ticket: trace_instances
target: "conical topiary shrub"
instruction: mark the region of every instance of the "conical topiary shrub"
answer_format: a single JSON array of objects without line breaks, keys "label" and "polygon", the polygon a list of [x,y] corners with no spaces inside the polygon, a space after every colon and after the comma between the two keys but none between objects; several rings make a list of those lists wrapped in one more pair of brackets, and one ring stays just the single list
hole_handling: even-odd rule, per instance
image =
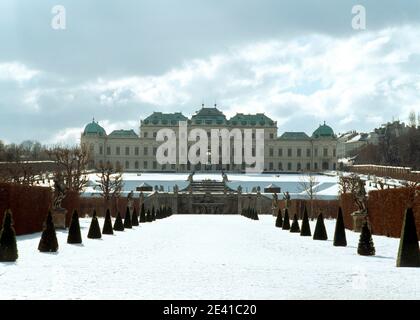
[{"label": "conical topiary shrub", "polygon": [[283,224],[283,220],[281,210],[280,208],[278,211],[276,220],[275,225],[276,227],[281,228]]},{"label": "conical topiary shrub", "polygon": [[124,226],[121,216],[120,212],[118,212],[117,215],[116,220],[115,218],[113,229],[116,231],[124,231]]},{"label": "conical topiary shrub", "polygon": [[253,220],[259,220],[258,213],[256,209],[254,208]]},{"label": "conical topiary shrub", "polygon": [[101,232],[99,224],[96,213],[96,210],[94,210],[90,226],[89,230],[88,235],[87,237],[90,239],[100,239],[102,235],[101,236]]},{"label": "conical topiary shrub", "polygon": [[156,219],[156,212],[154,206],[152,207],[151,216],[151,221],[155,221]]},{"label": "conical topiary shrub", "polygon": [[293,233],[300,233],[300,229],[297,216],[295,213],[294,215],[291,227],[290,228],[290,232]]},{"label": "conical topiary shrub", "polygon": [[150,209],[148,209],[146,213],[146,222],[151,222],[152,220]]},{"label": "conical topiary shrub", "polygon": [[288,213],[288,209],[286,208],[285,210],[283,222],[282,229],[285,230],[289,230],[290,228],[290,222]]},{"label": "conical topiary shrub", "polygon": [[358,254],[361,255],[367,256],[371,256],[375,255],[375,249],[371,233],[369,228],[367,222],[364,222],[361,232],[359,240],[358,249]]},{"label": "conical topiary shrub", "polygon": [[328,238],[326,230],[322,213],[321,212],[318,216],[314,233],[313,239],[316,240],[327,240]]},{"label": "conical topiary shrub", "polygon": [[18,254],[15,231],[13,227],[13,219],[11,210],[6,210],[3,220],[2,228],[0,231],[0,262],[13,262],[17,260]]},{"label": "conical topiary shrub", "polygon": [[131,229],[132,227],[131,216],[130,209],[127,207],[124,220],[124,228]]},{"label": "conical topiary shrub", "polygon": [[137,214],[137,210],[134,208],[133,207],[132,222],[132,226],[139,226],[138,216]]},{"label": "conical topiary shrub", "polygon": [[420,254],[417,233],[416,229],[414,213],[412,208],[408,208],[405,214],[401,234],[399,247],[397,259],[397,267],[420,267]]},{"label": "conical topiary shrub", "polygon": [[144,202],[141,207],[140,214],[140,223],[145,223],[146,221],[146,212],[144,204]]},{"label": "conical topiary shrub", "polygon": [[78,214],[76,210],[74,210],[71,220],[68,234],[67,243],[72,244],[81,244],[82,242],[81,232],[80,229],[79,218]]},{"label": "conical topiary shrub", "polygon": [[302,222],[302,226],[300,235],[303,236],[312,236],[309,222],[308,214],[306,206],[305,205],[304,212]]},{"label": "conical topiary shrub", "polygon": [[102,234],[111,235],[113,235],[113,229],[111,216],[110,211],[111,210],[107,209],[104,222],[103,228],[102,230]]},{"label": "conical topiary shrub", "polygon": [[336,224],[335,229],[333,246],[347,246],[346,236],[345,232],[345,228],[342,211],[341,207],[339,207],[339,212],[338,212]]},{"label": "conical topiary shrub", "polygon": [[52,217],[51,211],[49,211],[46,220],[44,229],[39,243],[38,250],[41,252],[57,252],[59,246],[58,245],[55,228]]}]

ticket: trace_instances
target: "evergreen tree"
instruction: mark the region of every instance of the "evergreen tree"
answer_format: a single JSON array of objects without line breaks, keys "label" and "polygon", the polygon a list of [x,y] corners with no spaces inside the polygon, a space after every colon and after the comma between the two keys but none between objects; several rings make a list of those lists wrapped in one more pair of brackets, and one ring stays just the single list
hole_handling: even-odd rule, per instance
[{"label": "evergreen tree", "polygon": [[124,231],[124,226],[120,212],[118,212],[117,215],[116,220],[115,218],[113,229],[116,231]]},{"label": "evergreen tree", "polygon": [[140,214],[140,223],[145,223],[146,221],[146,212],[145,207],[143,202],[141,207]]},{"label": "evergreen tree", "polygon": [[129,207],[127,207],[126,210],[124,221],[124,228],[129,229],[133,228],[132,227],[131,215]]},{"label": "evergreen tree", "polygon": [[259,218],[257,210],[254,208],[254,214],[253,219],[255,220],[259,220]]},{"label": "evergreen tree", "polygon": [[293,220],[292,223],[290,230],[291,233],[300,233],[300,229],[298,221],[297,214],[294,214]]},{"label": "evergreen tree", "polygon": [[104,223],[102,231],[102,234],[111,235],[113,235],[113,229],[111,216],[110,211],[111,210],[107,209]]},{"label": "evergreen tree", "polygon": [[161,219],[161,208],[158,208],[156,211],[156,217],[154,218],[158,219]]},{"label": "evergreen tree", "polygon": [[306,206],[305,205],[304,212],[302,222],[302,226],[300,235],[303,236],[312,236],[309,222],[308,214]]},{"label": "evergreen tree", "polygon": [[87,237],[90,239],[100,239],[102,235],[101,236],[101,232],[99,224],[97,217],[96,210],[94,210],[90,226],[89,230],[88,235]]},{"label": "evergreen tree", "polygon": [[46,220],[45,226],[39,243],[38,250],[41,252],[57,252],[59,246],[58,245],[55,228],[52,217],[51,211],[49,211]]},{"label": "evergreen tree", "polygon": [[152,221],[150,209],[148,209],[146,215],[146,222],[151,222]]},{"label": "evergreen tree", "polygon": [[283,220],[282,216],[281,209],[278,209],[277,217],[276,219],[275,226],[279,228],[281,228],[283,224]]},{"label": "evergreen tree", "polygon": [[15,230],[13,226],[13,219],[11,210],[6,210],[3,220],[2,228],[0,231],[0,262],[13,262],[17,260],[18,256],[18,252],[17,247]]},{"label": "evergreen tree", "polygon": [[285,210],[283,222],[282,229],[285,230],[289,230],[290,228],[290,222],[289,218],[288,209],[286,208]]},{"label": "evergreen tree", "polygon": [[132,217],[132,226],[139,226],[138,215],[136,210],[134,207]]},{"label": "evergreen tree", "polygon": [[156,212],[154,206],[152,207],[151,216],[151,222],[156,220]]},{"label": "evergreen tree", "polygon": [[412,208],[408,208],[405,213],[401,234],[398,253],[397,260],[397,267],[420,267],[420,254],[414,214]]},{"label": "evergreen tree", "polygon": [[367,256],[371,256],[375,255],[375,249],[371,233],[368,226],[367,222],[364,222],[361,232],[359,240],[358,249],[358,254],[361,255]]},{"label": "evergreen tree", "polygon": [[313,239],[316,240],[327,240],[328,238],[326,230],[322,213],[321,212],[318,216],[314,233]]},{"label": "evergreen tree", "polygon": [[335,229],[333,246],[347,246],[344,221],[343,219],[343,215],[341,207],[339,207],[339,211],[337,217]]},{"label": "evergreen tree", "polygon": [[172,214],[172,207],[169,207],[168,210],[168,216],[169,218]]},{"label": "evergreen tree", "polygon": [[80,229],[79,218],[77,210],[74,210],[71,220],[68,234],[67,243],[72,244],[81,244],[82,242],[81,232]]}]

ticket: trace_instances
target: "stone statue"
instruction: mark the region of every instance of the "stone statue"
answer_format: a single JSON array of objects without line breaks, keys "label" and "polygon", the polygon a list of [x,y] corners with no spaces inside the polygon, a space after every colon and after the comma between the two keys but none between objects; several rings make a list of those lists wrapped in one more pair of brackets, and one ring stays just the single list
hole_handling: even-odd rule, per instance
[{"label": "stone statue", "polygon": [[127,206],[129,209],[130,213],[133,212],[134,204],[134,195],[132,190],[127,196]]},{"label": "stone statue", "polygon": [[159,190],[160,192],[164,192],[164,188],[163,185],[160,185]]},{"label": "stone statue", "polygon": [[228,182],[228,178],[226,173],[223,172],[222,175],[223,183],[224,183]]},{"label": "stone statue", "polygon": [[365,188],[365,182],[361,179],[359,179],[355,195],[355,202],[359,210],[359,212],[365,213],[367,208],[366,201],[367,203],[367,196]]},{"label": "stone statue", "polygon": [[237,191],[240,195],[242,192],[242,187],[240,184],[237,189]]},{"label": "stone statue", "polygon": [[284,194],[283,199],[285,202],[285,208],[287,208],[288,210],[290,203],[290,199],[291,199],[290,195],[288,191],[284,192],[286,193],[282,193]]},{"label": "stone statue", "polygon": [[173,188],[173,191],[176,195],[178,193],[179,189],[178,185],[176,183]]},{"label": "stone statue", "polygon": [[187,179],[187,181],[191,182],[189,183],[193,182],[193,177],[195,173],[196,172],[191,172],[193,173],[190,173]]},{"label": "stone statue", "polygon": [[278,198],[277,193],[275,193],[273,194],[272,207],[272,215],[275,216],[277,215],[278,207]]},{"label": "stone statue", "polygon": [[65,224],[66,218],[67,210],[62,207],[62,202],[66,195],[66,187],[64,183],[63,178],[59,172],[54,179],[54,190],[52,214],[53,222],[56,229],[66,229],[66,222]]},{"label": "stone statue", "polygon": [[60,173],[58,173],[56,177],[54,179],[54,189],[53,208],[54,210],[58,209],[62,209],[62,208],[61,204],[65,197],[66,193],[66,187],[63,181],[63,179]]}]

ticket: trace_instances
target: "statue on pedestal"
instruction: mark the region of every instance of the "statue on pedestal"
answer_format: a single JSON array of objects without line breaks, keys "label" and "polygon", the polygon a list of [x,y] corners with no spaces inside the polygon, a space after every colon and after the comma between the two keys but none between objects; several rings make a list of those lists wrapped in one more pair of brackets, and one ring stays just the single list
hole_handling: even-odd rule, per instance
[{"label": "statue on pedestal", "polygon": [[358,211],[352,213],[353,221],[353,232],[360,232],[364,223],[368,219],[367,208],[367,194],[365,188],[365,183],[359,176],[356,180],[354,193],[353,194],[353,198],[356,205],[358,209]]},{"label": "statue on pedestal", "polygon": [[129,209],[130,215],[133,211],[134,205],[134,201],[133,197],[134,197],[133,191],[131,191],[127,196],[127,206]]},{"label": "statue on pedestal", "polygon": [[275,193],[273,194],[272,207],[272,213],[275,217],[277,215],[278,207],[278,198],[277,193]]},{"label": "statue on pedestal", "polygon": [[289,209],[290,203],[290,199],[291,199],[290,195],[288,191],[284,192],[286,193],[282,193],[284,194],[283,199],[285,202],[285,208],[288,209]]},{"label": "statue on pedestal", "polygon": [[61,206],[64,199],[66,195],[66,187],[63,180],[61,173],[58,173],[54,179],[54,190],[52,210],[52,215],[53,221],[55,228],[60,229],[65,229],[66,227],[65,223],[66,219],[67,210]]},{"label": "statue on pedestal", "polygon": [[240,184],[237,189],[238,194],[241,194],[242,192],[242,187]]}]

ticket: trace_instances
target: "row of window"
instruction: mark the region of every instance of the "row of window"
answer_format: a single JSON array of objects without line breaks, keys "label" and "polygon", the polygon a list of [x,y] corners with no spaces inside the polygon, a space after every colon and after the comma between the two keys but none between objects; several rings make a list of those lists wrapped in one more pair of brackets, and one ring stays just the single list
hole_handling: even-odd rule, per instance
[{"label": "row of window", "polygon": [[[315,170],[319,170],[318,162],[314,162],[312,169],[311,163],[307,162],[304,168],[303,164],[299,162],[294,166],[289,161],[286,165],[285,169],[282,162],[278,162],[278,165],[275,169],[274,163],[270,162],[268,166],[268,170],[272,171],[276,170],[281,171],[287,170],[288,171],[300,171],[304,170],[308,171]],[[140,169],[140,162],[136,160],[133,164],[133,168],[130,161],[125,161],[125,166],[122,168],[126,170],[135,169]],[[180,170],[190,170],[193,168],[197,170],[201,170],[203,165],[199,164],[194,166],[189,163],[187,165],[183,164],[180,165]],[[149,161],[143,161],[142,169],[158,169],[158,161],[151,161],[151,167],[149,167]],[[176,170],[176,164],[163,164],[159,169],[164,170]],[[329,170],[331,169],[328,162],[323,162],[321,165],[322,170]],[[245,164],[240,165],[232,165],[232,167],[242,167],[242,169],[245,169]],[[334,162],[332,169],[336,171],[336,165]],[[218,164],[220,165],[216,165],[217,169],[221,169],[222,165]],[[117,166],[122,166],[118,160],[116,163]],[[229,170],[231,165],[224,166]],[[102,160],[98,163],[103,164]]]},{"label": "row of window", "polygon": [[[324,157],[328,157],[329,155],[329,149],[327,148],[323,148],[322,152],[322,156]],[[297,148],[296,151],[296,157],[302,157],[303,151],[301,148]],[[292,157],[293,155],[293,149],[291,148],[287,148],[287,157]],[[277,155],[280,157],[283,157],[283,149],[279,147]],[[311,153],[312,153],[310,148],[306,148],[306,157],[311,157]],[[274,152],[274,148],[270,148],[269,151],[269,156],[274,156],[275,150]],[[318,152],[318,148],[314,148],[314,157],[318,157],[319,153]],[[336,155],[336,150],[337,149],[333,148],[332,155],[334,158]]]},{"label": "row of window", "polygon": [[[131,148],[127,146],[124,150],[124,155],[129,156],[131,155]],[[115,155],[121,155],[122,148],[118,145],[115,149]],[[288,147],[287,152],[287,157],[293,157],[293,149]],[[302,157],[302,149],[297,147],[296,152],[296,157]],[[139,157],[140,148],[138,147],[134,147],[134,155]],[[328,152],[328,148],[323,148],[323,154],[322,152],[323,157],[328,157],[329,153]],[[143,155],[149,155],[149,147],[143,147]],[[283,149],[279,147],[278,152],[278,156],[283,158]],[[306,152],[306,157],[311,157],[311,149],[307,147]],[[272,157],[274,156],[274,148],[269,148],[269,156]],[[106,149],[106,155],[111,155],[111,148],[109,145]],[[103,146],[99,146],[99,154],[103,156],[104,149],[103,151]],[[314,156],[318,158],[318,150],[316,147],[314,150]],[[155,155],[157,151],[156,147],[151,148],[153,151],[152,155]],[[332,156],[336,158],[336,150],[334,147]],[[255,156],[255,148],[252,148],[252,155]],[[223,153],[222,152],[221,147],[219,147],[219,154]],[[234,154],[234,150],[232,147],[231,152],[232,156]]]},{"label": "row of window", "polygon": [[[144,131],[142,134],[143,138],[152,138],[153,136],[154,140],[157,136],[157,132],[152,132]],[[269,139],[273,139],[275,138],[274,133],[269,133]],[[209,139],[211,136],[211,131],[207,131],[207,135]],[[252,139],[255,139],[256,137],[255,132],[253,132],[252,135]],[[184,133],[182,133],[181,136],[182,139],[184,139],[186,138]],[[263,138],[263,136],[260,137]],[[150,132],[150,136],[149,134]]]}]

